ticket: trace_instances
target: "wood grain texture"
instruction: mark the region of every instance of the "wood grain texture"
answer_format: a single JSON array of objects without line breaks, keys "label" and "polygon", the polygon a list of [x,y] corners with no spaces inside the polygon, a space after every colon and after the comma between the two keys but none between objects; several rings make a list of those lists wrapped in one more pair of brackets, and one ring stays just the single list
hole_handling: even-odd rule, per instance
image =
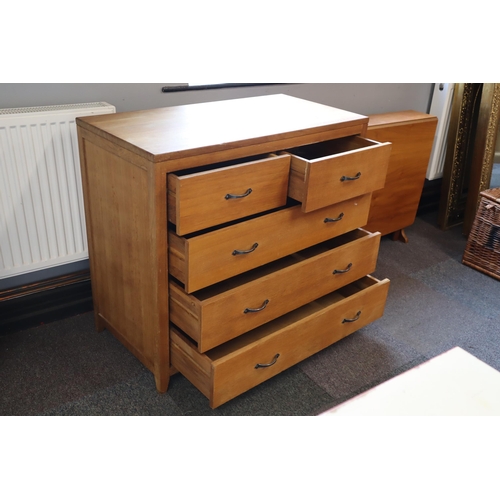
[{"label": "wood grain texture", "polygon": [[[289,156],[273,157],[236,164],[231,166],[182,175],[172,173],[168,175],[168,194],[169,220],[176,225],[176,234],[181,235],[186,234],[285,205],[287,198],[287,188],[290,160]],[[251,190],[250,194],[237,198],[227,198],[227,195],[243,195]]]},{"label": "wood grain texture", "polygon": [[[389,287],[388,280],[379,281],[369,277],[358,287],[356,283],[350,287],[356,289],[355,293],[343,294],[341,290],[332,293],[315,302],[306,305],[206,353],[198,353],[188,339],[172,332],[172,339],[182,347],[172,357],[172,364],[182,372],[188,370],[186,376],[205,394],[210,392],[210,407],[215,408],[326,347],[382,316]],[[203,372],[205,376],[210,372],[210,377],[205,378],[199,369],[195,377],[191,373],[190,364],[194,366],[205,366]],[[267,368],[255,368],[257,363],[271,363],[277,354],[279,354],[275,364]],[[359,320],[352,322],[343,322],[344,318],[350,319],[359,313]],[[187,355],[192,359],[192,363],[186,362]],[[207,367],[207,363],[212,367],[211,372]]]},{"label": "wood grain texture", "polygon": [[365,228],[370,231],[379,231],[384,235],[406,228],[414,223],[424,183],[438,119],[432,115],[411,111],[397,112],[370,116],[367,137],[377,141],[387,141],[392,143],[392,150],[389,160],[385,186],[381,189],[375,190],[373,194],[368,223]]},{"label": "wood grain texture", "polygon": [[[378,144],[360,137],[352,137],[292,150],[291,169],[289,195],[302,202],[303,212],[309,212],[357,196],[382,188],[385,182],[387,169],[387,164],[391,149],[391,145],[387,143]],[[346,177],[350,177],[356,180],[341,180]]]},{"label": "wood grain texture", "polygon": [[186,341],[182,334],[178,331],[174,324],[170,328],[172,366],[181,373],[208,398],[212,399],[213,387],[211,383],[212,375],[212,366],[209,359],[204,356],[199,355],[192,344]]},{"label": "wood grain texture", "polygon": [[[371,193],[307,214],[303,213],[299,205],[206,233],[181,239],[170,230],[169,236],[172,247],[169,258],[170,266],[170,273],[184,284],[186,292],[190,293],[205,287],[285,256],[364,225],[367,219],[371,196]],[[259,245],[253,252],[241,255],[233,255],[234,250],[247,250],[252,248],[255,244]],[[337,222],[325,223],[325,218],[337,218],[343,212],[343,218]],[[183,255],[177,253],[184,251]]]},{"label": "wood grain texture", "polygon": [[[332,319],[319,319],[327,309],[347,306],[346,314],[357,314],[347,307],[353,300],[368,309],[379,300],[361,298],[378,287],[369,278],[351,292],[343,285],[358,274],[335,276],[337,292],[329,293],[330,303],[321,303],[322,298],[287,313],[287,309],[331,290],[317,285],[318,273],[329,267],[320,259],[329,249],[314,256],[308,248],[367,224],[371,192],[342,202],[304,214],[299,205],[282,209],[287,192],[288,156],[252,165],[246,175],[241,169],[233,186],[230,167],[219,179],[201,173],[193,186],[184,186],[180,170],[204,167],[229,161],[237,163],[245,159],[339,138],[366,134],[368,117],[287,96],[278,95],[98,116],[77,119],[89,243],[90,263],[97,329],[108,328],[154,375],[158,392],[167,390],[170,375],[178,369],[210,399],[213,408],[272,375],[274,370],[266,370],[264,375],[246,372],[245,364],[257,354],[255,363],[271,361],[276,346],[285,348],[279,371],[304,358],[360,326],[378,314],[363,314],[363,320],[330,331]],[[298,265],[288,278],[279,279],[279,269],[274,269],[276,285],[263,280],[259,291],[273,292],[273,305],[280,295],[289,297],[292,305],[277,310],[282,315],[239,336],[216,331],[225,320],[228,301],[255,308],[260,305],[246,302],[252,294],[246,273],[291,255]],[[242,212],[230,214],[218,207],[211,216],[206,209],[216,202],[205,193],[240,191],[250,180],[255,193],[268,183],[275,185],[276,193],[267,192],[260,202],[251,201]],[[355,249],[347,240],[341,261],[348,255],[358,273],[372,272],[380,235],[359,238]],[[221,302],[222,290],[208,298],[206,287],[219,287],[228,277],[238,281],[244,292]],[[185,335],[171,326],[170,319],[180,322],[188,329],[204,329],[208,323],[212,336],[200,335],[198,349]],[[233,256],[233,250],[248,250],[257,242],[256,252]],[[168,230],[169,219],[179,227],[182,236]],[[324,191],[324,182],[319,182],[311,191]],[[174,282],[174,278],[185,284],[186,292]],[[336,222],[324,223],[325,218],[341,218]],[[197,292],[196,301],[185,293]],[[310,270],[303,264],[309,258]],[[273,212],[261,214],[271,206]],[[348,262],[338,266],[345,270]]]},{"label": "wood grain texture", "polygon": [[[375,270],[380,240],[380,233],[371,234],[361,230],[355,230],[335,239],[328,241],[256,269],[236,278],[191,295],[187,294],[175,283],[170,284],[171,321],[177,325],[197,343],[197,351],[203,352],[276,318],[337,289]],[[263,310],[255,312],[245,312],[246,308],[258,309],[265,303],[267,304]],[[221,318],[224,318],[224,327],[221,329]]]},{"label": "wood grain texture", "polygon": [[343,129],[350,126],[357,127],[359,134],[368,121],[367,117],[316,103],[284,95],[272,95],[170,107],[114,114],[111,119],[104,118],[105,115],[80,118],[76,121],[81,127],[90,129],[107,140],[120,146],[151,161],[158,162],[254,145],[280,140],[298,138],[305,135]]},{"label": "wood grain texture", "polygon": [[166,197],[162,196],[164,185],[157,190],[156,186],[159,181],[154,172],[149,172],[95,145],[89,140],[82,139],[81,149],[83,158],[82,173],[84,181],[85,201],[89,239],[91,274],[94,299],[94,307],[98,329],[108,326],[149,368],[154,368],[159,390],[165,390],[169,380],[164,374],[168,369],[168,338],[167,345],[159,339],[160,322],[168,317],[166,249],[164,243],[166,236]]}]

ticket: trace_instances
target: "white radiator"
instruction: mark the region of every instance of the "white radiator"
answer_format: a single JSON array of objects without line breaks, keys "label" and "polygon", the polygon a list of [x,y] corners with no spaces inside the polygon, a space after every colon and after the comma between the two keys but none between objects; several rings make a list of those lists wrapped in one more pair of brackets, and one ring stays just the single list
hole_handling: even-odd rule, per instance
[{"label": "white radiator", "polygon": [[0,279],[82,260],[88,257],[77,135],[75,117],[114,113],[115,107],[103,102],[79,104],[0,109]]}]

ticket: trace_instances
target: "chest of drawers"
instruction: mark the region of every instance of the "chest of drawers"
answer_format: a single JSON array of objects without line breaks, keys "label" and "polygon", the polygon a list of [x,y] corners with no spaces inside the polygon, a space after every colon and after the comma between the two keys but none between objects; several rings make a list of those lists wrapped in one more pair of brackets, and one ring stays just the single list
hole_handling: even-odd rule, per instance
[{"label": "chest of drawers", "polygon": [[367,223],[372,191],[384,186],[391,145],[366,139],[368,117],[283,95],[277,95],[82,118],[77,120],[96,328],[109,330],[154,373],[157,390],[166,392],[171,374],[179,371],[205,395],[213,409],[382,316],[390,282],[370,277],[376,265],[380,234],[359,229]]}]

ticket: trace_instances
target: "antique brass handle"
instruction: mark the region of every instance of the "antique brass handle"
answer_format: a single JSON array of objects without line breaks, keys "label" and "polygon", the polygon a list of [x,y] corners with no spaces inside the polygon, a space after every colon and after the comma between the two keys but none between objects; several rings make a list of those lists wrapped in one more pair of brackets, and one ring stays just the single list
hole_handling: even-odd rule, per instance
[{"label": "antique brass handle", "polygon": [[341,182],[347,181],[351,181],[359,179],[361,175],[361,172],[358,172],[355,177],[343,176],[340,179]]},{"label": "antique brass handle", "polygon": [[226,200],[230,199],[234,199],[243,198],[248,196],[252,193],[252,189],[250,187],[245,193],[236,195],[234,194],[226,194],[225,197]]},{"label": "antique brass handle", "polygon": [[280,355],[278,352],[273,358],[273,359],[270,363],[266,364],[259,364],[261,363],[256,364],[255,369],[269,367],[275,364],[277,360]]},{"label": "antique brass handle", "polygon": [[344,318],[342,322],[343,323],[350,322],[354,322],[358,320],[361,314],[361,311],[358,311],[355,317],[351,319]]},{"label": "antique brass handle", "polygon": [[232,255],[234,255],[247,254],[252,252],[258,247],[258,243],[254,243],[254,244],[250,249],[246,250],[233,250]]},{"label": "antique brass handle", "polygon": [[349,263],[346,269],[340,270],[335,269],[332,273],[333,274],[340,274],[348,272],[352,267],[352,263]]},{"label": "antique brass handle", "polygon": [[243,312],[246,314],[248,313],[259,312],[265,309],[267,306],[270,300],[266,299],[261,307],[259,308],[251,309],[253,308],[245,308]]},{"label": "antique brass handle", "polygon": [[338,217],[336,218],[326,218],[324,219],[324,223],[334,222],[342,220],[344,213],[340,213]]}]

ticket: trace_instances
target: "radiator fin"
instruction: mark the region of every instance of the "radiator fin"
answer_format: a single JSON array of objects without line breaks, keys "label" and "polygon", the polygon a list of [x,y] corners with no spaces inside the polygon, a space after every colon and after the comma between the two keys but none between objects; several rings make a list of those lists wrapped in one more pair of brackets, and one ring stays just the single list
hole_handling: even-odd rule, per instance
[{"label": "radiator fin", "polygon": [[0,279],[73,262],[88,258],[88,254],[75,117],[115,112],[115,107],[106,103],[81,104],[20,108],[0,109]]}]

